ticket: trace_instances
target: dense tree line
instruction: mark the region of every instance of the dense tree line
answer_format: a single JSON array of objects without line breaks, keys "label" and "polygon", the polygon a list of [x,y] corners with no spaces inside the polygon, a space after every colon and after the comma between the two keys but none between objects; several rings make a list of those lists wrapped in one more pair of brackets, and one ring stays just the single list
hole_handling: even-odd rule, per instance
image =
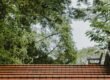
[{"label": "dense tree line", "polygon": [[[63,64],[74,63],[75,61],[76,56],[76,52],[72,38],[71,32],[71,28],[69,24],[70,17],[72,8],[70,7],[71,1],[69,0],[0,0],[0,64],[29,64],[48,63],[59,63]],[[33,28],[33,25],[35,25],[39,24],[41,25],[39,26],[41,29],[40,33],[39,33],[35,31],[40,31]]]},{"label": "dense tree line", "polygon": [[[93,29],[93,30],[87,32],[87,36],[88,36],[93,40],[97,42],[102,48],[102,46],[107,47],[110,43],[110,28],[109,30],[110,24],[110,3],[106,0],[93,0],[93,5],[86,8],[79,8],[81,7],[76,8],[72,8],[71,5],[71,0],[0,0],[0,63],[3,64],[31,64],[48,63],[53,64],[51,63],[64,64],[75,63],[76,57],[76,50],[74,45],[74,41],[72,39],[71,29],[70,24],[70,20],[72,19],[89,20]],[[80,7],[80,3],[84,3],[89,6],[88,0],[77,0]]]}]

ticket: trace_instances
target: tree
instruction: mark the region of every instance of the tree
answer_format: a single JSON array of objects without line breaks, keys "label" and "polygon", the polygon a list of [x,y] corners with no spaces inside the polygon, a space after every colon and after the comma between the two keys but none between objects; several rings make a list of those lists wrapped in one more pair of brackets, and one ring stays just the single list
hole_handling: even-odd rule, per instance
[{"label": "tree", "polygon": [[[83,16],[83,20],[89,20],[91,24],[90,26],[92,27],[92,30],[87,32],[88,33],[86,33],[88,37],[89,35],[89,38],[92,38],[90,39],[98,43],[101,48],[108,48],[106,47],[110,44],[108,44],[110,40],[109,36],[110,34],[110,2],[109,4],[108,0],[93,0],[93,4],[90,6],[84,9],[79,9],[83,12],[82,13],[86,14]],[[86,0],[86,3],[87,4],[89,0]],[[78,0],[81,1],[85,1],[85,0]]]},{"label": "tree", "polygon": [[92,31],[88,31],[87,34],[91,39],[92,40],[93,40],[99,43],[101,47],[102,46],[107,48],[108,44],[110,40],[109,36],[110,34],[110,27],[109,29],[110,25],[110,6],[108,2],[104,1],[102,1],[100,0],[95,6],[92,10],[92,11],[95,16],[91,19],[91,24],[92,22],[91,27],[92,25],[93,29]]},{"label": "tree", "polygon": [[[1,61],[2,65],[4,62],[4,64],[9,63],[7,64],[14,63],[20,63],[18,64],[27,63],[51,63],[55,63],[53,62],[60,63],[58,61],[59,58],[55,58],[58,59],[56,60],[53,59],[53,55],[52,54],[61,54],[65,55],[65,58],[67,58],[67,62],[63,62],[64,61],[64,59],[60,60],[62,61],[62,63],[69,63],[75,60],[76,50],[75,52],[74,43],[71,37],[71,31],[69,23],[71,12],[70,3],[71,3],[70,0],[8,0],[1,0],[0,3],[0,38],[0,55],[2,60],[6,60],[5,61]],[[33,32],[32,25],[36,25],[34,24],[41,24],[42,30],[44,29],[45,31],[48,27],[48,30],[52,33],[47,33],[41,32],[40,34],[41,35],[36,37],[36,35],[40,35],[36,32],[34,30]],[[58,40],[55,44],[56,47],[51,50],[50,49],[51,45],[48,45],[53,41],[56,39],[52,37],[55,35],[57,38],[58,36]],[[38,41],[39,37],[43,38],[42,39]],[[50,41],[48,44],[45,42]],[[52,55],[52,57],[50,56],[51,55]]]},{"label": "tree", "polygon": [[82,65],[87,64],[88,64],[88,63],[87,59],[90,58],[99,58],[102,52],[103,53],[105,52],[99,48],[100,47],[95,46],[93,47],[84,48],[78,51],[77,56],[77,61],[76,59],[78,65],[79,64],[84,64]]}]

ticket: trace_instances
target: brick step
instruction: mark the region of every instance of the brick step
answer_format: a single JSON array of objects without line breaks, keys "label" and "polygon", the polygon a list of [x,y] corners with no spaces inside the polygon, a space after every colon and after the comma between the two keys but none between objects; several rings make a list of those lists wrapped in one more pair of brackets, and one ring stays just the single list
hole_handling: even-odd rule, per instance
[{"label": "brick step", "polygon": [[110,78],[110,75],[27,75],[23,74],[25,75],[0,75],[0,78]]},{"label": "brick step", "polygon": [[23,68],[0,68],[0,70],[28,70],[26,69],[31,70],[57,70],[55,69],[60,70],[66,70],[64,69],[69,70],[74,70],[72,69],[76,70],[74,69],[79,70],[86,70],[84,69],[89,70],[101,70],[110,69],[110,68],[104,67],[106,68],[68,68],[70,67],[66,68],[31,68],[27,67],[29,68],[25,67]]},{"label": "brick step", "polygon": [[39,67],[41,68],[33,67],[11,67],[13,68],[7,67],[0,67],[0,70],[7,70],[5,69],[10,70],[14,70],[15,69],[22,70],[27,69],[32,70],[33,69],[38,70],[36,69],[43,70],[56,69],[60,69],[58,70],[63,69],[70,69],[68,70],[75,69],[79,69],[77,70],[84,69],[90,70],[95,69],[93,70],[99,69],[97,70],[101,69],[100,70],[106,69],[110,69],[110,67],[52,67],[48,68],[42,67],[44,68]]},{"label": "brick step", "polygon": [[31,73],[110,73],[110,71],[97,71],[93,70],[95,71],[91,70],[93,71],[85,70],[79,71],[75,70],[71,71],[54,71],[56,70],[49,71],[51,70],[45,71],[28,71],[30,70],[22,71],[17,71],[19,70],[12,71],[8,71],[4,70],[6,71],[0,71],[0,73],[4,73],[2,72],[7,73],[20,73],[18,72],[24,73],[28,73],[26,72]]},{"label": "brick step", "polygon": [[104,68],[110,68],[110,67],[106,67],[102,66],[104,67],[97,66],[89,67],[90,66],[86,67],[82,67],[78,66],[74,67],[75,66],[71,67],[44,67],[46,66],[42,67],[27,67],[29,66],[22,67],[18,67],[15,66],[11,67],[0,67],[0,69],[53,69],[54,68],[63,69],[67,68],[66,69],[70,68],[68,69],[74,69],[72,68],[76,69],[74,68],[81,69],[79,68],[85,69],[83,68],[87,69],[91,69]]},{"label": "brick step", "polygon": [[68,68],[66,67],[72,68],[76,68],[74,67],[79,68],[84,68],[82,67],[87,68],[93,67],[92,68],[96,67],[100,68],[107,67],[103,65],[41,65],[43,64],[39,65],[40,64],[36,65],[0,65],[0,68],[8,68],[6,67],[11,68],[15,67],[13,68],[17,67],[16,68],[20,67],[18,68],[23,67],[21,68],[25,67],[29,68],[27,67],[32,68],[61,68],[59,67],[64,68]]},{"label": "brick step", "polygon": [[110,73],[105,72],[101,73],[97,72],[93,73],[87,72],[78,73],[80,72],[74,73],[70,73],[72,72],[68,73],[57,72],[53,72],[49,73],[51,72],[45,73],[46,72],[42,73],[38,73],[28,72],[16,72],[18,73],[12,72],[4,72],[0,73],[0,75],[110,75]]},{"label": "brick step", "polygon": [[66,67],[68,68],[61,67],[63,68],[59,67],[61,68],[57,67],[55,67],[51,68],[53,67],[47,68],[44,67],[42,68],[29,67],[22,67],[24,68],[20,67],[15,67],[11,68],[7,67],[8,68],[5,67],[1,68],[0,66],[0,70],[5,69],[22,69],[20,70],[25,69],[40,69],[38,70],[43,69],[48,69],[46,70],[51,69],[95,69],[93,70],[98,69],[106,69],[104,68],[109,69],[110,69],[110,67],[101,67],[103,68],[95,67],[87,67],[89,68],[83,67],[77,67],[79,68],[75,67],[76,68],[72,67],[74,68],[70,67],[72,68]]},{"label": "brick step", "polygon": [[109,78],[0,78],[0,80],[110,80]]},{"label": "brick step", "polygon": [[88,69],[72,69],[74,70],[70,69],[50,69],[46,70],[42,69],[43,70],[31,69],[23,69],[25,70],[14,69],[8,70],[10,69],[2,69],[4,70],[0,70],[0,74],[2,72],[31,72],[36,73],[40,72],[41,73],[46,72],[44,73],[49,72],[71,72],[75,73],[80,72],[91,72],[89,73],[96,72],[100,72],[98,73],[103,72],[108,72],[109,74],[110,70],[110,69],[102,69],[104,70],[98,69],[95,70],[91,69],[92,70]]},{"label": "brick step", "polygon": [[43,64],[37,64],[35,65],[0,65],[0,80],[110,80],[110,67],[109,67],[102,65],[64,65],[48,64],[50,65],[45,64],[41,65]]},{"label": "brick step", "polygon": [[22,71],[20,72],[24,71],[28,71],[26,70],[31,71],[38,71],[36,72],[43,71],[89,71],[87,70],[92,71],[110,71],[110,68],[80,68],[82,67],[78,68],[29,68],[25,67],[27,68],[0,68],[0,72],[3,71]]}]

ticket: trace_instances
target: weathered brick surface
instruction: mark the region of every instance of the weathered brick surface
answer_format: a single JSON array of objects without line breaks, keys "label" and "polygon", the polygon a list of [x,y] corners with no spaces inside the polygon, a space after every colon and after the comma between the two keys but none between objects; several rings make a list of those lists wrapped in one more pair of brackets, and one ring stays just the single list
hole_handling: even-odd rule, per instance
[{"label": "weathered brick surface", "polygon": [[100,65],[55,65],[47,64],[49,65],[43,64],[38,64],[36,65],[0,65],[0,80],[110,80],[110,68],[108,66]]}]

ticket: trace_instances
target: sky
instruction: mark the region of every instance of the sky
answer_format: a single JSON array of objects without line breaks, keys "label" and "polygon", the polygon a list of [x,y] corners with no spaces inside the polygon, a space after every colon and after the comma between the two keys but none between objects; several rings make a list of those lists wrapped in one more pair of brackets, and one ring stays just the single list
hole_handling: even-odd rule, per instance
[{"label": "sky", "polygon": [[[84,48],[91,47],[95,45],[96,43],[95,42],[91,42],[89,38],[87,37],[85,33],[87,32],[85,31],[91,30],[90,25],[90,23],[86,21],[87,22],[81,21],[72,21],[71,28],[72,26],[73,32],[72,30],[73,36],[73,37],[76,47],[78,50]],[[77,1],[75,0],[70,0],[72,1],[72,5],[73,7],[77,7]],[[85,6],[83,3],[81,7],[87,8],[86,7],[88,6]],[[90,2],[91,4],[93,3],[91,2]],[[91,1],[93,0],[89,0]],[[91,5],[90,4],[90,6],[91,6]]]},{"label": "sky", "polygon": [[96,43],[92,41],[90,41],[90,39],[86,36],[85,32],[86,34],[86,31],[91,30],[90,25],[90,23],[89,22],[79,21],[72,21],[72,22],[71,26],[73,30],[72,29],[73,37],[74,41],[77,49],[80,50],[80,49],[94,46]]}]

